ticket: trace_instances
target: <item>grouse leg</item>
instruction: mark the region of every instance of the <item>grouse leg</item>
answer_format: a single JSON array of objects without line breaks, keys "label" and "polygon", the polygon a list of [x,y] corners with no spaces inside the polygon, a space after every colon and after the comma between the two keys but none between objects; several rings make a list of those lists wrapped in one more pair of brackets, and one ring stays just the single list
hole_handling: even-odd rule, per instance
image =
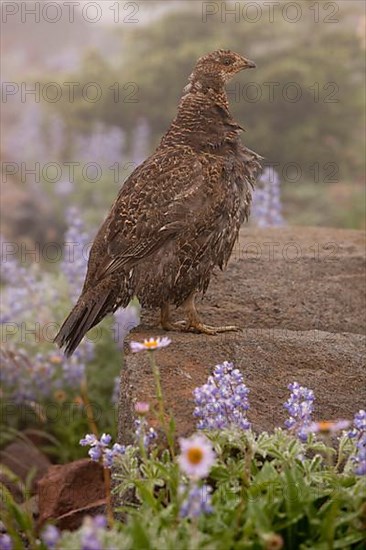
[{"label": "grouse leg", "polygon": [[187,331],[202,333],[210,335],[214,335],[220,333],[231,331],[240,331],[241,328],[235,325],[219,326],[212,326],[204,324],[201,320],[196,309],[195,302],[195,293],[192,293],[187,299],[183,305],[187,313],[188,319],[188,325],[186,329]]},{"label": "grouse leg", "polygon": [[187,330],[187,325],[186,321],[178,321],[174,322],[170,320],[170,308],[168,303],[164,303],[161,307],[160,318],[160,322],[163,329],[169,331],[182,331]]}]

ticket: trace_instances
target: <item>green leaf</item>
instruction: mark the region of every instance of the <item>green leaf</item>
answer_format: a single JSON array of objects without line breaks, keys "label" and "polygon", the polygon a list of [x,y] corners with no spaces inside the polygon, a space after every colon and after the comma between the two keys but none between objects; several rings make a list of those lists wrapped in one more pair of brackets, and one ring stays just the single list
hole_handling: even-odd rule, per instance
[{"label": "green leaf", "polygon": [[157,500],[152,493],[152,487],[150,483],[149,484],[142,480],[136,480],[135,483],[141,502],[155,510],[158,510],[159,504]]},{"label": "green leaf", "polygon": [[143,522],[139,518],[134,518],[131,527],[131,533],[133,540],[133,546],[134,550],[149,550],[153,548],[152,543],[151,545],[151,540]]}]

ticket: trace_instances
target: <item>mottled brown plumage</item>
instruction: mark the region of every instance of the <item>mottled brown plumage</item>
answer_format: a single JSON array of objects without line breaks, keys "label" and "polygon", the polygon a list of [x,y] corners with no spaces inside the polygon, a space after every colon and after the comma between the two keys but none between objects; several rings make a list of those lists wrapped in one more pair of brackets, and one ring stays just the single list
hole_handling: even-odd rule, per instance
[{"label": "mottled brown plumage", "polygon": [[[235,326],[223,327],[209,327],[200,321],[194,305],[194,295],[207,289],[212,272],[216,266],[222,269],[227,264],[241,225],[249,214],[252,187],[259,169],[260,156],[244,147],[239,138],[242,128],[232,119],[224,86],[241,69],[256,67],[254,63],[233,52],[218,50],[199,59],[186,87],[178,108],[177,115],[154,153],[133,172],[121,189],[108,216],[98,232],[91,250],[86,278],[80,298],[61,328],[55,340],[69,355],[73,352],[86,332],[119,307],[125,307],[133,296],[137,296],[143,306],[153,308],[161,307],[161,322],[164,329],[193,330],[210,334],[226,330],[236,330]],[[173,324],[169,317],[169,304],[186,307],[187,321]]]}]

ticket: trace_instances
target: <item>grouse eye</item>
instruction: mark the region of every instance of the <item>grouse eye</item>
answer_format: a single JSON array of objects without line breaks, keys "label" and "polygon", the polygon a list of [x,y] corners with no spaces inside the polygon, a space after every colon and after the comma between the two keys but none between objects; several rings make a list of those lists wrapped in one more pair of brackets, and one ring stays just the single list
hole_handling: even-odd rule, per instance
[{"label": "grouse eye", "polygon": [[232,60],[229,58],[224,58],[222,62],[223,64],[227,66],[231,64],[232,64]]}]

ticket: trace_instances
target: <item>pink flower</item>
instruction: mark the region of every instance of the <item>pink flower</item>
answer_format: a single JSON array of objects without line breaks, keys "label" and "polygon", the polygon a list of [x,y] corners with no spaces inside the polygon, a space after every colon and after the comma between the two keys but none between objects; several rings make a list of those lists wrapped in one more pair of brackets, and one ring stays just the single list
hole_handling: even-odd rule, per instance
[{"label": "pink flower", "polygon": [[135,405],[135,411],[138,415],[143,416],[144,416],[148,413],[150,408],[149,403],[145,402],[136,402]]}]

